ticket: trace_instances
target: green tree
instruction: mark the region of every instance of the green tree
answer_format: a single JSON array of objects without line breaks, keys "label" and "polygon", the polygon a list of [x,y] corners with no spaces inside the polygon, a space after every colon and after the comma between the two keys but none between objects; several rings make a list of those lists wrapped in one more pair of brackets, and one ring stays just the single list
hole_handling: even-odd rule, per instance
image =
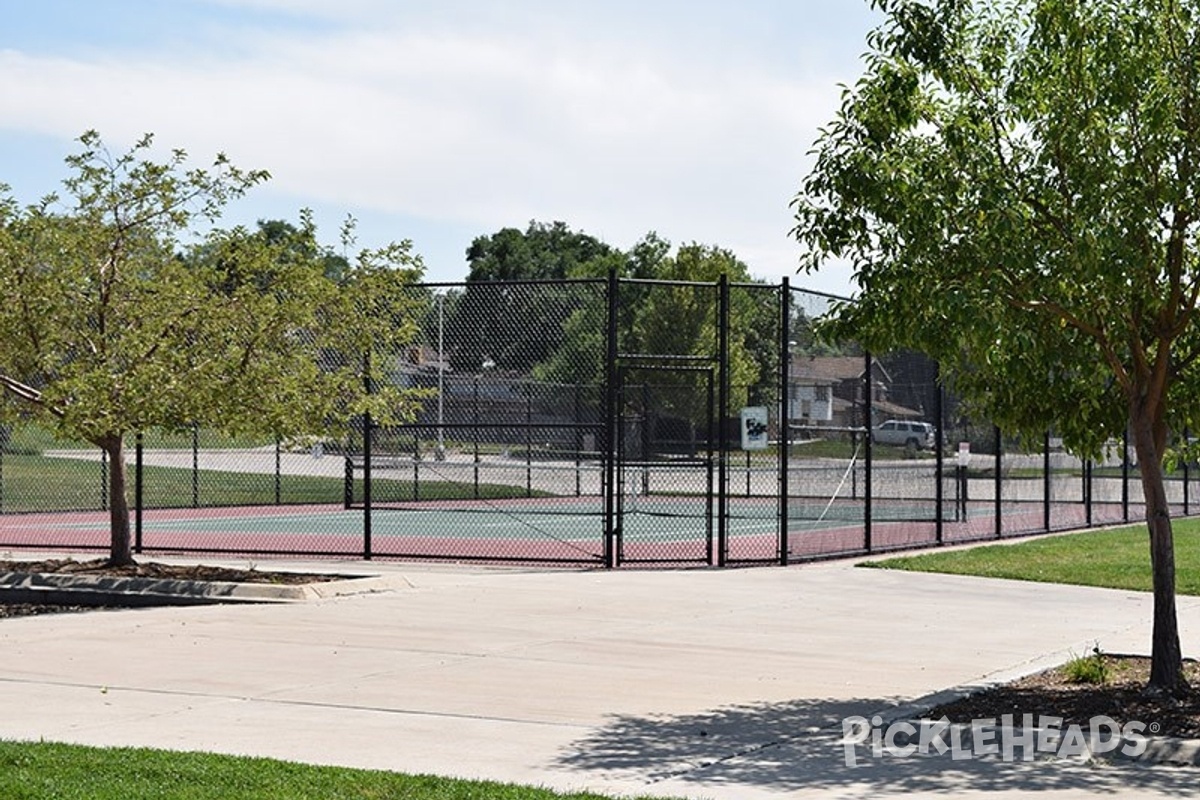
[{"label": "green tree", "polygon": [[459,372],[478,372],[485,363],[497,369],[527,374],[562,344],[564,322],[594,294],[572,285],[544,283],[538,285],[515,283],[521,281],[550,281],[603,276],[607,271],[607,265],[619,262],[620,252],[586,233],[574,231],[561,222],[541,223],[534,221],[524,232],[510,227],[475,239],[466,252],[470,267],[465,291],[447,319],[447,338],[452,343],[451,364]]},{"label": "green tree", "polygon": [[[636,353],[686,355],[711,358],[719,352],[717,290],[711,285],[724,276],[731,282],[750,282],[748,268],[730,250],[693,243],[679,247],[675,255],[662,258],[655,278],[678,284],[650,287],[638,307],[634,331]],[[752,323],[763,312],[752,296],[744,293],[731,293],[729,314],[732,328],[729,338],[729,381],[734,393],[730,400],[731,406],[737,407],[745,404],[749,387],[758,383],[759,368],[746,339],[757,331]],[[677,394],[669,401],[678,413],[695,419],[699,392]],[[678,375],[673,380],[687,383],[688,379]]]},{"label": "green tree", "polygon": [[306,434],[369,411],[384,419],[410,413],[414,396],[379,379],[400,343],[413,334],[401,288],[420,274],[420,262],[405,243],[359,252],[335,281],[326,276],[326,252],[318,246],[311,216],[270,236],[241,229],[208,231],[198,242],[190,238],[198,223],[214,221],[225,204],[268,177],[265,172],[239,170],[220,155],[210,169],[186,168],[186,153],[176,150],[162,163],[150,159],[150,135],[123,154],[113,157],[94,131],[81,136],[82,152],[66,158],[72,174],[64,183],[69,206],[54,195],[23,209],[2,188],[0,203],[0,282],[7,294],[0,308],[0,401],[9,414],[17,407],[65,437],[87,440],[101,448],[110,462],[111,563],[132,562],[124,448],[128,435],[155,427],[174,429],[199,423],[232,433]]},{"label": "green tree", "polygon": [[807,248],[806,269],[833,257],[852,263],[861,291],[858,303],[842,305],[833,328],[878,350],[911,346],[938,358],[964,396],[1008,431],[1035,434],[1052,424],[1072,449],[1089,455],[1128,429],[1136,448],[1145,503],[1154,589],[1151,692],[1178,692],[1184,688],[1175,601],[1174,545],[1163,473],[1170,435],[1200,421],[1200,331],[1197,327],[1200,269],[1196,256],[1200,154],[1200,7],[1196,0],[1007,0],[1003,2],[874,0],[887,19],[870,37],[865,72],[817,143],[815,165],[797,200],[797,237]]},{"label": "green tree", "polygon": [[[746,266],[730,250],[693,243],[675,248],[652,232],[636,244],[616,265],[618,276],[658,282],[625,282],[621,283],[616,324],[619,352],[629,354],[695,357],[693,365],[713,366],[718,350],[718,295],[715,283],[723,275],[738,285],[730,293],[729,377],[731,386],[730,407],[736,408],[750,402],[773,402],[778,366],[778,293],[752,283]],[[562,343],[533,369],[539,380],[578,385],[600,385],[604,380],[608,307],[599,296],[596,301],[578,308],[564,321]],[[644,393],[632,390],[627,399],[634,405],[648,404],[643,410],[649,416],[672,417],[701,425],[709,414],[704,372],[637,369],[627,380],[636,385],[646,384]],[[593,262],[606,270],[607,263]]]},{"label": "green tree", "polygon": [[588,272],[588,263],[616,252],[612,247],[588,234],[571,229],[561,221],[546,223],[531,221],[525,231],[512,228],[504,228],[494,234],[477,237],[468,248],[466,254],[469,265],[468,282],[527,280],[554,280],[581,276],[581,271]]},{"label": "green tree", "polygon": [[[547,358],[536,365],[533,372],[535,378],[545,382],[598,387],[605,379],[608,304],[605,296],[597,294],[572,312],[563,323],[562,341]],[[658,276],[672,249],[672,245],[651,231],[625,253],[608,254],[577,265],[574,277],[604,279],[614,270],[618,278],[653,279]],[[644,286],[625,284],[622,288],[622,298],[616,309],[616,328],[618,341],[628,353],[639,349],[636,337],[637,317],[646,293]]]},{"label": "green tree", "polygon": [[286,220],[271,219],[273,220],[259,220],[256,225],[256,234],[272,245],[282,245],[289,242],[297,251],[294,256],[301,259],[321,259],[325,277],[336,282],[342,281],[351,274],[349,260],[343,255],[328,247],[319,246],[311,237],[306,237],[303,231],[294,224]]}]

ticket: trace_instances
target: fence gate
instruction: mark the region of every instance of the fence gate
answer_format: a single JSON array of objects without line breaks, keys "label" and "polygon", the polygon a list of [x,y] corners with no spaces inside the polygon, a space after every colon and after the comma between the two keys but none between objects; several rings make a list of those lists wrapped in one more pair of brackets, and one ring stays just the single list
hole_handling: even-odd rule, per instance
[{"label": "fence gate", "polygon": [[618,369],[615,504],[616,563],[694,562],[711,564],[713,555],[715,441],[717,434],[714,406],[714,366],[706,359],[678,357],[671,363],[623,362]]}]

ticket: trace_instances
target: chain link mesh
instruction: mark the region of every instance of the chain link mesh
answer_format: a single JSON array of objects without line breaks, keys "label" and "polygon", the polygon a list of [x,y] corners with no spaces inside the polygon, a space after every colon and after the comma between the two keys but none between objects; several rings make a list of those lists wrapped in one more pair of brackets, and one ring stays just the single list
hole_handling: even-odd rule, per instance
[{"label": "chain link mesh", "polygon": [[[140,551],[393,557],[616,565],[647,563],[773,563],[1139,520],[1143,513],[1132,450],[1118,441],[1094,464],[1068,455],[1053,435],[1032,444],[1009,439],[986,420],[974,419],[940,381],[937,365],[916,353],[867,354],[855,341],[828,341],[817,323],[839,300],[788,286],[610,279],[414,285],[398,305],[411,313],[416,335],[400,351],[371,355],[372,386],[415,390],[421,399],[411,413],[387,424],[366,417],[285,441],[234,438],[186,424],[173,431],[146,431],[125,448]],[[58,441],[25,419],[0,426],[0,547],[106,548],[109,464],[87,443]],[[1168,479],[1173,513],[1190,514],[1197,501],[1195,464],[1181,463]],[[330,363],[349,364],[362,355],[329,352]]]}]

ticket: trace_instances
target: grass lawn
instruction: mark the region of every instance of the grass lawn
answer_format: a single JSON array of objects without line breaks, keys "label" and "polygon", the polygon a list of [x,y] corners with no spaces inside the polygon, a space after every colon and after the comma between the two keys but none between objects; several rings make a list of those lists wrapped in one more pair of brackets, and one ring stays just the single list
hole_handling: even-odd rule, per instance
[{"label": "grass lawn", "polygon": [[454,800],[603,800],[603,796],[589,793],[558,793],[543,789],[515,785],[305,765],[265,759],[121,748],[93,748],[59,744],[0,741],[0,796],[8,800],[223,800],[230,798],[246,800]]},{"label": "grass lawn", "polygon": [[[5,454],[2,467],[3,487],[2,503],[4,512],[44,512],[100,509],[104,500],[103,470],[99,462],[74,459]],[[154,466],[144,466],[144,502],[146,508],[188,508],[196,498],[201,507],[271,504],[275,502],[275,475],[200,469],[195,487],[191,469]],[[280,503],[338,504],[344,501],[344,480],[340,478],[296,475],[281,475],[280,486]],[[475,485],[436,481],[420,481],[418,499],[469,499],[475,497]],[[382,499],[415,499],[412,482],[376,478],[373,482],[373,496]],[[478,497],[490,499],[526,496],[525,488],[481,483]],[[130,465],[128,475],[131,504],[133,471]]]},{"label": "grass lawn", "polygon": [[[96,446],[88,442],[58,439],[49,430],[37,425],[19,425],[12,428],[7,449],[11,454],[36,454],[51,450],[96,450]],[[230,448],[243,449],[274,445],[274,439],[267,437],[230,437],[202,427],[196,434],[196,440],[200,447],[206,449],[221,449]],[[145,433],[145,443],[147,447],[170,449],[190,449],[194,443],[192,431],[174,432],[155,430]],[[136,442],[132,435],[126,440],[126,446],[131,452]]]},{"label": "grass lawn", "polygon": [[[990,577],[1147,591],[1152,591],[1148,533],[1144,525],[1109,530],[1091,531],[1024,541],[1014,544],[985,545],[962,550],[930,553],[863,563],[861,566]],[[1200,595],[1200,518],[1174,519],[1177,593],[1184,595]]]}]

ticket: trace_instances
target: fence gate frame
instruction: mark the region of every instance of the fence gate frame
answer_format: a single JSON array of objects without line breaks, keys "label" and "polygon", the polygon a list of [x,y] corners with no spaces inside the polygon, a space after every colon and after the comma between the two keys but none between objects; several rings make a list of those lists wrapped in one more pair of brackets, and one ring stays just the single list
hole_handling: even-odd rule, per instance
[{"label": "fence gate frame", "polygon": [[[720,458],[716,448],[719,430],[716,402],[719,379],[716,358],[699,356],[647,355],[619,356],[613,372],[616,378],[611,418],[613,433],[612,447],[613,478],[609,485],[611,518],[608,528],[611,536],[611,565],[617,567],[624,563],[714,563],[719,488],[717,475]],[[636,458],[626,435],[632,423],[640,421],[644,446],[647,442],[645,418],[629,414],[629,388],[649,386],[646,382],[630,383],[629,373],[646,373],[689,374],[702,376],[704,381],[705,439],[702,454],[669,462],[673,468],[698,470],[704,477],[704,558],[700,559],[671,557],[659,558],[625,557],[625,519],[633,512],[626,507],[631,473],[643,477],[640,484],[634,479],[636,491],[647,491],[649,470],[664,463],[651,459],[645,451]]]}]

